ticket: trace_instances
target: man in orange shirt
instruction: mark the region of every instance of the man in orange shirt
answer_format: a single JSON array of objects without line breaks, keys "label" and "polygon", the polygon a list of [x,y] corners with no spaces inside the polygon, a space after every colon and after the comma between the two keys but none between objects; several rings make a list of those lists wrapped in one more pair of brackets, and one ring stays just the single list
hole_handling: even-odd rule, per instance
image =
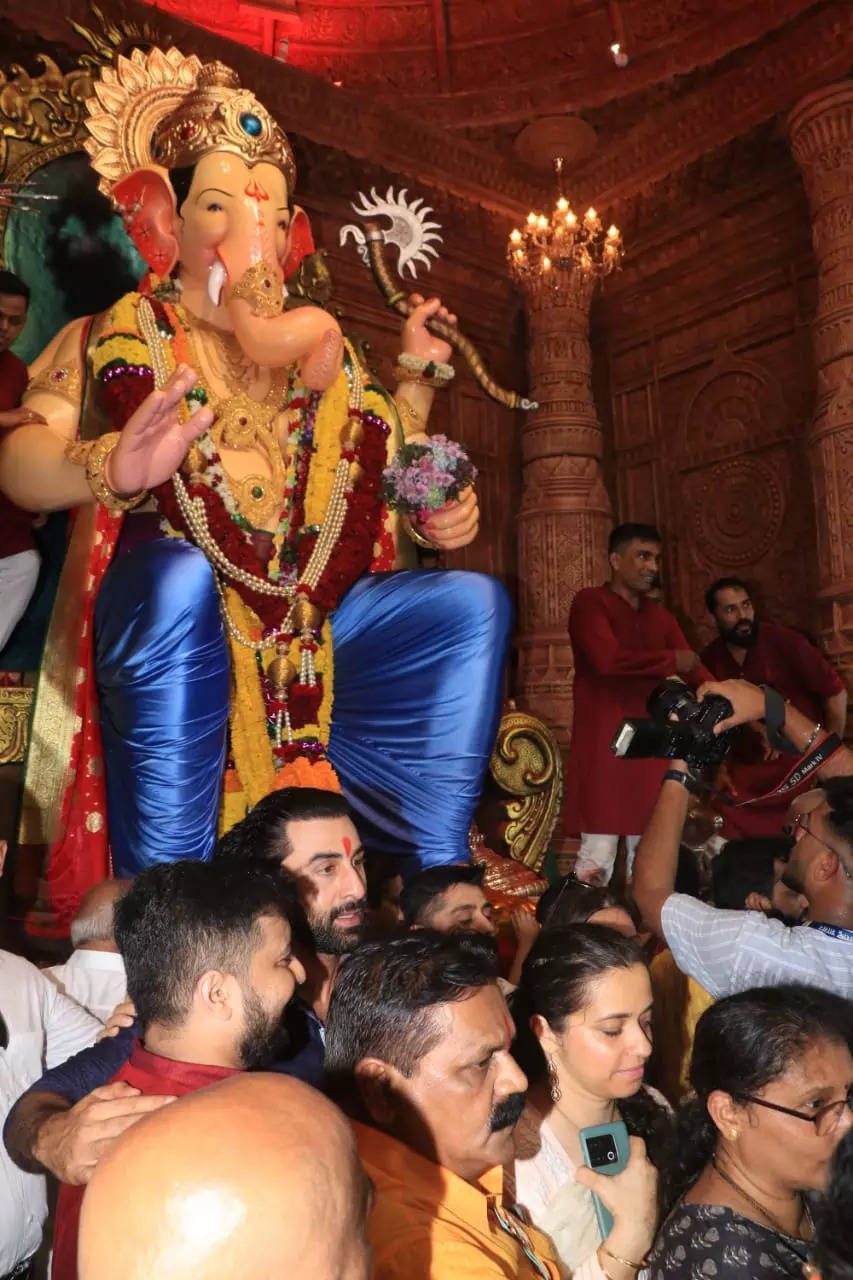
[{"label": "man in orange shirt", "polygon": [[376,1280],[499,1280],[556,1280],[561,1275],[550,1241],[501,1204],[502,1166],[513,1154],[513,1134],[524,1105],[527,1080],[509,1053],[514,1027],[496,982],[497,960],[491,939],[420,930],[404,937],[368,944],[356,952],[340,972],[331,1001],[326,1038],[326,1063],[330,1088],[353,1117],[362,1162],[375,1187],[375,1201],[368,1227]]}]

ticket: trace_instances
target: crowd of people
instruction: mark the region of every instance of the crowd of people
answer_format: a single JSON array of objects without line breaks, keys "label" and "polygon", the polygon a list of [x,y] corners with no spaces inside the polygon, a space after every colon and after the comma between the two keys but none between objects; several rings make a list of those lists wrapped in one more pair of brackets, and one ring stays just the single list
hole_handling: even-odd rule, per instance
[{"label": "crowd of people", "polygon": [[[541,897],[514,982],[501,975],[499,921],[475,866],[432,867],[404,885],[394,912],[372,904],[372,867],[341,795],[302,788],[272,792],[221,840],[211,862],[177,861],[99,887],[83,901],[71,931],[75,949],[66,965],[42,972],[17,955],[0,953],[0,1008],[4,1016],[0,1084],[6,1111],[0,1206],[0,1276],[24,1277],[49,1254],[52,1280],[100,1280],[120,1269],[140,1277],[268,1276],[292,1263],[315,1280],[412,1277],[579,1277],[583,1280],[814,1275],[843,1280],[853,1275],[850,1222],[853,1155],[853,1014],[848,949],[853,936],[853,758],[841,747],[823,764],[819,791],[795,802],[793,849],[781,844],[735,884],[724,853],[711,890],[726,906],[673,892],[687,787],[667,777],[637,851],[632,893],[564,876]],[[684,1079],[663,1069],[659,1051],[672,1047],[657,1004],[667,987],[664,961],[702,989],[705,1009],[690,1028]],[[764,709],[761,690],[729,681],[732,719],[746,722]],[[615,1173],[595,1167],[588,1135],[612,1134],[616,1152],[623,1125],[626,1143]],[[802,751],[815,726],[788,706],[784,734]],[[773,906],[779,868],[789,896],[805,903],[806,922]],[[650,960],[656,934],[668,947]]]},{"label": "crowd of people", "polygon": [[[673,617],[654,599],[662,542],[651,526],[626,525],[610,537],[611,582],[576,595],[569,623],[575,658],[575,727],[568,767],[567,828],[581,837],[574,873],[557,879],[515,926],[490,898],[480,865],[437,865],[404,879],[392,857],[365,847],[348,803],[338,792],[295,786],[271,792],[220,838],[210,861],[175,860],[96,885],[78,905],[67,962],[46,970],[0,951],[0,1280],[106,1280],[120,1270],[132,1280],[260,1280],[292,1269],[311,1280],[663,1279],[853,1279],[853,754],[842,744],[847,702],[839,679],[807,637],[756,618],[746,583],[720,578],[706,596],[720,638],[697,655]],[[692,689],[657,729],[680,728],[682,751],[619,758],[610,748],[623,720],[644,716],[654,686],[676,676]],[[701,864],[684,843],[689,811],[708,790],[724,799],[725,832]],[[727,699],[711,728],[691,717],[709,698]],[[625,851],[625,890],[612,875],[620,846]],[[702,758],[724,733],[731,750]]]}]

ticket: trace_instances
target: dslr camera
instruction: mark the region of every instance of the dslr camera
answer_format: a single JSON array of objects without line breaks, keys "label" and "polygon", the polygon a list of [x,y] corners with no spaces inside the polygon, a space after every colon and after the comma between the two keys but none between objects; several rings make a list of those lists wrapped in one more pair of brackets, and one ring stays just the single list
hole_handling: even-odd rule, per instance
[{"label": "dslr camera", "polygon": [[714,726],[732,714],[734,709],[728,699],[719,695],[710,695],[700,702],[689,687],[677,678],[668,678],[654,688],[646,701],[650,719],[625,719],[611,741],[611,751],[620,758],[655,758],[684,760],[693,769],[720,765],[729,750],[735,730],[731,729],[715,736]]}]

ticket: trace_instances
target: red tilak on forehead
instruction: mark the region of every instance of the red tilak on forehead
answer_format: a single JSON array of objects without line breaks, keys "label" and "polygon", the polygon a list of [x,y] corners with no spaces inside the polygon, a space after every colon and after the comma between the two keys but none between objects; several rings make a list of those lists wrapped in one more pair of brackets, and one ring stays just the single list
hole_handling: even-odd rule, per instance
[{"label": "red tilak on forehead", "polygon": [[504,1022],[507,1038],[507,1049],[509,1049],[512,1043],[513,1037],[513,1027],[511,1019],[508,1013],[504,1013]]},{"label": "red tilak on forehead", "polygon": [[348,837],[344,837],[342,841],[345,853],[348,858],[351,856],[352,844],[352,840]]}]

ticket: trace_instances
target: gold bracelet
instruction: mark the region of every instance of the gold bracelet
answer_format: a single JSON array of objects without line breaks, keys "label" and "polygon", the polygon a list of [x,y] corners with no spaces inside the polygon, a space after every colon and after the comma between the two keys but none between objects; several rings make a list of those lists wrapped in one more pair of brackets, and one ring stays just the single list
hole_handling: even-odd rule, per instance
[{"label": "gold bracelet", "polygon": [[89,456],[93,448],[97,442],[96,440],[72,440],[67,443],[65,449],[65,458],[73,464],[85,467],[88,461]]},{"label": "gold bracelet", "polygon": [[120,439],[120,432],[111,432],[103,435],[93,442],[94,446],[89,452],[85,463],[87,480],[95,500],[114,512],[125,512],[138,506],[149,496],[145,490],[126,498],[120,496],[108,484],[105,477],[105,467],[108,458]]},{"label": "gold bracelet", "polygon": [[399,365],[394,368],[393,375],[395,381],[399,383],[404,382],[411,383],[434,390],[442,389],[449,385],[450,379],[439,373],[429,374],[413,371]]},{"label": "gold bracelet", "polygon": [[404,435],[406,439],[415,434],[425,434],[426,425],[422,415],[401,397],[394,401],[400,417]]},{"label": "gold bracelet", "polygon": [[599,1247],[600,1251],[613,1261],[635,1272],[640,1272],[646,1265],[646,1261],[644,1258],[639,1264],[616,1255],[602,1242]]},{"label": "gold bracelet", "polygon": [[409,537],[417,546],[431,551],[436,553],[440,550],[436,546],[417,531],[413,526],[409,517],[405,515],[402,520],[403,527]]}]

